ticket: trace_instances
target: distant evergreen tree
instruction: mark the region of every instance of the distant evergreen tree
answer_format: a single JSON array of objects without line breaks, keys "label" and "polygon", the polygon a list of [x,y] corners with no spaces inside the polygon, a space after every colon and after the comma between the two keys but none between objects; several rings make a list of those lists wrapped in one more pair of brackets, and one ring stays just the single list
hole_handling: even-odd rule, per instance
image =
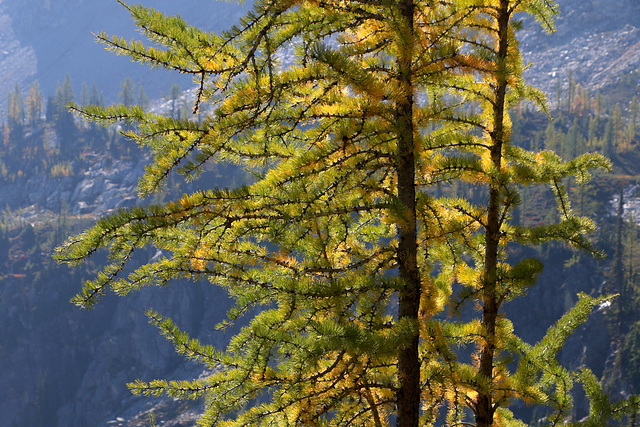
[{"label": "distant evergreen tree", "polygon": [[90,95],[89,100],[89,104],[92,105],[100,106],[104,106],[105,104],[104,94],[100,91],[95,83],[92,86]]},{"label": "distant evergreen tree", "polygon": [[598,134],[599,120],[594,116],[589,117],[588,132],[588,145],[591,151],[595,151],[599,145],[598,138]]},{"label": "distant evergreen tree", "polygon": [[54,117],[57,115],[56,110],[54,102],[54,97],[52,96],[48,96],[47,99],[45,111],[45,116],[47,121],[52,122],[54,121]]},{"label": "distant evergreen tree", "polygon": [[594,110],[595,110],[596,118],[600,118],[603,113],[604,109],[604,101],[602,96],[600,92],[596,95],[595,105]]},{"label": "distant evergreen tree", "polygon": [[608,157],[614,156],[614,149],[615,145],[614,136],[614,125],[613,120],[609,119],[605,124],[604,131],[602,139],[602,154]]},{"label": "distant evergreen tree", "polygon": [[580,131],[581,127],[577,117],[576,117],[565,138],[566,154],[566,158],[569,160],[573,159],[586,152],[586,140]]},{"label": "distant evergreen tree", "polygon": [[22,92],[18,83],[16,83],[13,91],[10,90],[7,95],[7,115],[8,123],[10,127],[22,126],[25,121],[25,109],[23,97]]},{"label": "distant evergreen tree", "polygon": [[87,84],[83,81],[82,85],[81,94],[81,105],[85,106],[90,104],[90,95],[89,90]]},{"label": "distant evergreen tree", "polygon": [[150,101],[145,91],[143,86],[142,85],[138,87],[138,92],[137,105],[139,105],[144,111],[148,110],[150,103]]},{"label": "distant evergreen tree", "polygon": [[30,86],[29,93],[27,97],[26,102],[27,122],[32,126],[41,121],[43,114],[44,104],[43,100],[43,96],[40,90],[39,83],[36,81]]},{"label": "distant evergreen tree", "polygon": [[55,95],[51,102],[51,106],[47,108],[47,118],[51,113],[51,119],[57,132],[61,155],[67,158],[71,157],[78,148],[77,131],[73,115],[67,108],[74,102],[75,98],[71,77],[68,73],[62,85],[58,84]]},{"label": "distant evergreen tree", "polygon": [[568,86],[568,92],[567,107],[570,111],[574,111],[575,107],[576,89],[576,84],[575,80],[573,76],[573,69],[569,69],[567,80]]},{"label": "distant evergreen tree", "polygon": [[182,95],[182,91],[180,85],[173,83],[168,95],[166,96],[169,101],[170,105],[170,111],[169,116],[175,118],[179,118],[179,114],[181,110],[181,107],[178,101]]},{"label": "distant evergreen tree", "polygon": [[613,135],[613,143],[615,147],[619,148],[618,152],[619,151],[626,151],[622,147],[624,132],[624,126],[622,118],[622,114],[619,105],[615,105],[612,112],[611,117],[612,129]]},{"label": "distant evergreen tree", "polygon": [[634,141],[636,136],[637,128],[638,116],[639,110],[637,96],[634,96],[631,102],[629,110],[630,110],[630,115],[626,135],[627,138],[630,143]]},{"label": "distant evergreen tree", "polygon": [[561,154],[562,145],[559,138],[554,121],[550,121],[547,126],[545,130],[544,137],[544,145],[545,149],[560,153]]},{"label": "distant evergreen tree", "polygon": [[17,156],[21,151],[24,138],[24,126],[26,121],[25,108],[22,92],[18,84],[16,83],[13,90],[9,90],[7,94],[7,120],[3,134],[3,146],[7,149],[10,156]]},{"label": "distant evergreen tree", "polygon": [[66,107],[75,101],[75,94],[73,88],[72,80],[70,75],[71,74],[67,73],[64,81],[61,87],[59,92],[56,92],[56,97],[58,97],[60,102],[65,108],[60,109],[66,109]]},{"label": "distant evergreen tree", "polygon": [[119,94],[119,99],[122,104],[127,107],[133,106],[136,102],[135,87],[133,80],[129,77],[128,77],[120,84],[121,90]]}]

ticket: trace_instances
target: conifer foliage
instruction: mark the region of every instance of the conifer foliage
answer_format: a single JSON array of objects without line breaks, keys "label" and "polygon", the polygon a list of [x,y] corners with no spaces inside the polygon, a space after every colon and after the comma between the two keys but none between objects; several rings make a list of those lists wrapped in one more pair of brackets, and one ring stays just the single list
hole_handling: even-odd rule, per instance
[{"label": "conifer foliage", "polygon": [[[193,75],[196,89],[193,118],[162,117],[135,106],[85,107],[79,113],[89,120],[107,124],[119,121],[138,125],[126,135],[151,151],[153,158],[138,188],[143,196],[159,191],[173,172],[195,180],[208,162],[231,162],[251,171],[257,177],[251,185],[197,192],[165,204],[122,209],[66,243],[56,253],[57,260],[77,264],[104,247],[112,260],[95,279],[88,281],[73,302],[91,308],[109,286],[120,296],[149,285],[163,285],[178,277],[203,278],[226,288],[236,302],[227,321],[245,324],[226,349],[216,349],[186,335],[169,319],[151,310],[149,318],[182,354],[205,365],[211,375],[190,381],[136,381],[129,385],[135,393],[207,400],[200,425],[256,425],[415,426],[437,424],[489,426],[518,424],[507,408],[515,399],[548,407],[550,424],[565,422],[570,415],[572,383],[582,381],[603,414],[620,412],[629,402],[610,405],[589,372],[572,373],[559,366],[554,358],[568,335],[602,299],[584,296],[537,345],[521,342],[500,312],[503,303],[526,293],[542,266],[533,259],[509,265],[507,244],[535,244],[558,239],[576,247],[591,250],[585,236],[594,224],[573,214],[561,182],[570,175],[586,180],[590,168],[608,166],[603,158],[589,153],[566,162],[550,151],[533,153],[511,145],[508,109],[525,99],[544,106],[541,94],[523,84],[514,13],[530,13],[550,31],[555,7],[549,0],[339,0],[259,0],[237,26],[219,35],[199,30],[181,20],[144,7],[124,5],[153,47],[102,34],[97,37],[112,50],[139,62]],[[550,184],[556,193],[561,221],[529,229],[508,222],[521,186]],[[435,189],[463,179],[487,187],[487,201],[477,205],[454,196],[436,197]],[[124,274],[133,252],[148,245],[158,248],[166,256]],[[474,320],[462,323],[448,313],[475,307],[480,307]]]}]

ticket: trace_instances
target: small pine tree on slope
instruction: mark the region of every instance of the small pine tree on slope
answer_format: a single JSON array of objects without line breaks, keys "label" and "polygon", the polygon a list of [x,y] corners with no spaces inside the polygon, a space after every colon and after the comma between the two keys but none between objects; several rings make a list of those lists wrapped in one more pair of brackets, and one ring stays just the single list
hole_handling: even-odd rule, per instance
[{"label": "small pine tree on slope", "polygon": [[[445,412],[448,424],[518,425],[507,409],[514,398],[549,407],[551,424],[567,421],[572,383],[580,380],[605,417],[633,403],[626,401],[611,407],[590,372],[572,373],[559,366],[554,358],[568,335],[601,300],[585,296],[533,347],[518,339],[500,313],[502,303],[525,293],[542,266],[533,259],[509,266],[505,250],[507,243],[537,244],[556,239],[590,250],[584,236],[593,224],[572,214],[561,182],[568,175],[586,179],[590,168],[608,166],[602,158],[589,154],[565,163],[551,152],[529,153],[510,144],[507,108],[525,98],[542,103],[540,95],[522,83],[522,67],[513,28],[513,13],[530,13],[550,29],[554,6],[547,0],[459,0],[443,2],[408,0],[293,1],[259,0],[239,25],[220,35],[197,30],[183,21],[140,6],[127,6],[141,31],[160,48],[101,34],[97,37],[115,51],[143,63],[193,75],[197,90],[194,111],[208,107],[203,120],[178,119],[145,112],[137,106],[85,107],[81,115],[104,125],[117,121],[135,123],[139,129],[125,132],[154,155],[138,188],[143,196],[160,190],[167,176],[175,172],[195,180],[207,162],[234,162],[255,173],[255,183],[239,188],[195,192],[170,203],[123,209],[97,222],[96,226],[68,240],[56,253],[57,260],[74,264],[107,247],[112,260],[94,280],[88,282],[73,302],[90,308],[110,286],[119,296],[148,285],[163,285],[178,277],[203,278],[226,288],[237,304],[229,313],[229,323],[255,312],[225,350],[215,349],[187,336],[170,320],[151,310],[148,316],[185,356],[213,370],[209,377],[188,381],[136,381],[129,385],[134,393],[207,399],[200,425],[357,425],[413,427],[438,423]],[[528,229],[509,225],[509,213],[518,202],[518,185],[550,184],[556,191],[562,217],[560,223]],[[435,185],[464,179],[489,187],[489,199],[485,206],[475,206],[463,199],[433,197]],[[167,255],[123,277],[126,264],[136,250],[151,244]],[[467,323],[455,321],[444,312],[447,306],[459,307],[469,302],[480,304],[480,318]],[[473,364],[460,362],[456,346],[476,346]],[[464,108],[469,102],[481,106],[477,115]],[[517,369],[510,373],[509,360],[518,360]]]}]

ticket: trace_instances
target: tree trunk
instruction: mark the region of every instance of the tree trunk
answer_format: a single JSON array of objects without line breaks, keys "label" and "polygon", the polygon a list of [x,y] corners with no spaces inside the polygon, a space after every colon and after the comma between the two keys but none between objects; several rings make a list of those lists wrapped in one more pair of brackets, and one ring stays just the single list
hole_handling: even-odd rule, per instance
[{"label": "tree trunk", "polygon": [[[487,226],[485,232],[485,265],[483,281],[483,293],[482,322],[484,338],[481,342],[479,372],[489,380],[490,388],[479,390],[476,408],[476,427],[491,427],[493,423],[493,416],[495,411],[493,399],[493,373],[496,343],[496,323],[500,306],[499,296],[497,292],[497,268],[500,239],[500,214],[502,208],[500,198],[501,182],[498,174],[492,178],[490,184]],[[495,89],[495,102],[493,108],[493,130],[491,134],[492,144],[490,154],[495,171],[501,171],[502,149],[505,136],[504,126],[505,100],[507,85],[507,51],[509,39],[508,29],[510,16],[509,9],[509,0],[501,0],[496,15],[498,26],[498,54],[495,73],[497,82]]]},{"label": "tree trunk", "polygon": [[[405,285],[399,294],[399,305],[398,316],[400,321],[408,319],[417,323],[421,289],[420,278],[417,262],[417,238],[416,205],[413,109],[414,104],[412,74],[413,41],[412,37],[414,8],[413,0],[403,0],[401,7],[406,27],[412,33],[406,37],[407,42],[402,42],[398,57],[399,75],[399,83],[402,89],[402,94],[396,105],[396,122],[398,138],[397,177],[397,193],[403,209],[398,226],[399,241],[398,246],[398,254],[399,274]],[[418,352],[419,333],[417,329],[407,344],[399,350],[398,361],[398,369],[399,389],[397,393],[397,427],[418,427],[419,422],[420,392],[420,364]]]}]

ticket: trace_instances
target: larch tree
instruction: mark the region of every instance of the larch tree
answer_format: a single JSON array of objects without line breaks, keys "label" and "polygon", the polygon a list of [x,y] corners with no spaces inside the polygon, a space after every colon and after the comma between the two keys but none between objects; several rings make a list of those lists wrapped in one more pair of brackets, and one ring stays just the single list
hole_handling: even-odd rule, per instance
[{"label": "larch tree", "polygon": [[41,121],[44,107],[43,97],[39,87],[39,83],[37,81],[30,85],[29,93],[26,99],[26,110],[27,120],[28,124],[32,126]]},{"label": "larch tree", "polygon": [[[583,381],[596,409],[607,416],[631,404],[627,401],[611,406],[590,372],[570,373],[554,360],[566,337],[602,299],[584,296],[536,346],[518,340],[500,310],[503,303],[526,293],[542,266],[532,259],[509,266],[506,249],[509,243],[536,244],[555,239],[590,250],[584,236],[594,224],[572,214],[561,181],[570,175],[586,178],[591,167],[607,167],[603,158],[589,154],[564,163],[552,152],[530,153],[511,144],[508,108],[525,99],[543,104],[541,95],[524,85],[513,14],[530,13],[550,30],[555,6],[547,0],[259,0],[237,26],[219,35],[193,28],[181,19],[142,7],[126,5],[140,30],[155,44],[151,46],[102,34],[97,37],[116,53],[128,55],[135,61],[193,75],[196,88],[193,119],[164,117],[133,106],[83,107],[79,114],[104,125],[119,121],[138,125],[125,135],[151,151],[153,157],[138,188],[143,197],[160,190],[171,173],[195,180],[208,162],[229,162],[244,167],[256,176],[252,185],[195,192],[165,204],[126,208],[98,221],[95,226],[70,240],[55,253],[58,260],[76,265],[104,247],[112,260],[94,280],[88,281],[73,302],[91,308],[109,286],[120,296],[149,285],[163,285],[177,278],[205,278],[226,289],[236,302],[227,319],[245,325],[225,349],[216,349],[191,338],[169,319],[150,310],[149,318],[184,356],[200,362],[212,372],[208,377],[189,381],[136,381],[129,385],[134,393],[206,399],[200,425],[357,425],[415,427],[446,422],[452,425],[518,425],[507,409],[515,399],[550,407],[550,424],[568,420],[572,382]],[[560,223],[526,229],[509,224],[510,211],[518,204],[518,186],[548,184],[556,191],[562,218]],[[463,179],[487,187],[488,200],[480,206],[455,197],[435,197],[434,187]],[[124,274],[127,264],[135,252],[148,245],[161,250],[165,257]],[[445,309],[463,310],[470,301],[480,307],[477,318],[468,323],[453,320]],[[474,360],[468,364],[459,353],[470,350]]]},{"label": "larch tree", "polygon": [[18,83],[16,83],[13,92],[10,89],[7,94],[7,120],[10,126],[19,126],[24,124],[25,118],[25,112],[24,101],[23,97],[22,92]]}]

